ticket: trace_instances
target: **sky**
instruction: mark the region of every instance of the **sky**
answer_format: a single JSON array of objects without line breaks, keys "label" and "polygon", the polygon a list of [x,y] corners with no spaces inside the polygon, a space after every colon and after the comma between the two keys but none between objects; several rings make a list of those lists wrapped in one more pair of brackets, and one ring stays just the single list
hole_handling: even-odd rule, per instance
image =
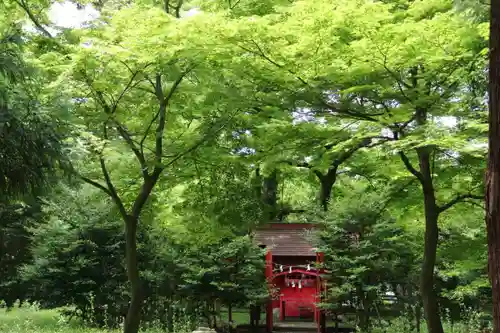
[{"label": "sky", "polygon": [[86,22],[91,20],[97,18],[99,15],[98,11],[94,9],[91,5],[87,5],[81,9],[77,9],[76,5],[72,3],[68,2],[63,2],[61,3],[56,3],[52,5],[49,11],[49,18],[54,22],[56,26],[67,28],[75,28],[80,26]]},{"label": "sky", "polygon": [[[81,9],[77,9],[76,5],[68,1],[62,2],[57,2],[52,5],[49,11],[49,17],[52,21],[57,26],[65,28],[76,28],[81,26],[86,22],[90,21],[99,17],[99,12],[90,5],[87,5]],[[185,12],[183,16],[190,16],[194,15],[199,12],[197,8],[193,8],[186,12]]]}]

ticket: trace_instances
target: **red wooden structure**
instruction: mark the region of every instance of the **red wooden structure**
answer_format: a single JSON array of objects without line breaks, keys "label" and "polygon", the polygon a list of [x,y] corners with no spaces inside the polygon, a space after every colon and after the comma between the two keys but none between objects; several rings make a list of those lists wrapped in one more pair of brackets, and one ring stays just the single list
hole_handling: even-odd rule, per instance
[{"label": "red wooden structure", "polygon": [[273,331],[273,315],[277,315],[280,321],[309,320],[317,323],[318,332],[324,331],[324,314],[316,305],[320,300],[320,296],[325,287],[321,277],[321,271],[315,264],[323,261],[323,253],[318,252],[311,244],[311,237],[314,237],[314,225],[299,223],[271,223],[255,231],[255,241],[261,246],[266,248],[266,276],[272,296],[266,307],[266,324],[268,333]]}]

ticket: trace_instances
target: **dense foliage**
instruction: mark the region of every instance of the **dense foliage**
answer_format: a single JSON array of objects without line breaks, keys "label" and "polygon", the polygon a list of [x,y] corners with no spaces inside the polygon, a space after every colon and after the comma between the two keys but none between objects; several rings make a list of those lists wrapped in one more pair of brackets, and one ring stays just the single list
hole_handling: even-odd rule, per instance
[{"label": "dense foliage", "polygon": [[430,333],[443,333],[443,320],[462,323],[471,309],[488,319],[490,306],[482,204],[487,132],[486,102],[486,64],[488,29],[484,7],[468,1],[436,0],[403,1],[335,0],[263,0],[65,1],[65,8],[81,15],[93,13],[87,22],[62,27],[62,17],[54,14],[61,2],[46,0],[5,0],[0,5],[0,222],[0,298],[10,307],[16,299],[38,301],[43,307],[59,308],[91,325],[116,327],[124,322],[125,333],[136,333],[140,326],[159,325],[174,333],[180,320],[193,325],[202,320],[219,327],[221,308],[260,306],[266,299],[263,251],[253,244],[251,234],[255,227],[266,222],[313,222],[323,227],[317,245],[325,251],[328,288],[322,306],[363,330],[388,329],[391,322],[409,321],[408,331],[420,330],[423,318]]}]

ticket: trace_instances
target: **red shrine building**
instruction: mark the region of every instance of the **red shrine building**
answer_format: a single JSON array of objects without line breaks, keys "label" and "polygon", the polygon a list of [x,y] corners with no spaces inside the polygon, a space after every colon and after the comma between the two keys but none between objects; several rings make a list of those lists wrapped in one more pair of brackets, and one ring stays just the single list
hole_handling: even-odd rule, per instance
[{"label": "red shrine building", "polygon": [[254,235],[254,240],[262,247],[266,248],[266,276],[271,292],[271,299],[266,306],[266,321],[267,331],[271,332],[276,321],[280,322],[301,321],[308,321],[317,323],[318,332],[323,331],[324,327],[324,316],[316,304],[320,302],[320,297],[326,286],[321,277],[321,273],[316,264],[323,261],[323,253],[319,252],[313,247],[311,239],[314,235],[314,225],[301,223],[270,223],[257,230]]}]

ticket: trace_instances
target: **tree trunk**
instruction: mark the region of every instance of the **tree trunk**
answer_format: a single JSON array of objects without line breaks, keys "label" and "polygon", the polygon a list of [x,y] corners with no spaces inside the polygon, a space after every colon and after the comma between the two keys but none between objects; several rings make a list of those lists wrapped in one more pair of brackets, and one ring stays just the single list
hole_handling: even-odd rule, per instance
[{"label": "tree trunk", "polygon": [[[260,196],[265,208],[268,221],[274,221],[277,215],[278,189],[278,172],[275,168],[270,175],[262,177],[262,181],[260,191]],[[258,176],[261,177],[259,172]]]},{"label": "tree trunk", "polygon": [[319,198],[320,204],[324,212],[328,211],[328,206],[330,202],[332,195],[333,187],[336,181],[337,177],[337,172],[338,166],[333,166],[329,168],[327,173],[323,175],[318,173],[317,175],[319,179],[320,183]]},{"label": "tree trunk", "polygon": [[486,221],[488,245],[488,257],[489,275],[492,287],[493,319],[494,333],[500,333],[500,0],[492,0],[490,6],[491,10],[490,35],[489,96],[489,145],[488,168],[486,180]]},{"label": "tree trunk", "polygon": [[125,225],[126,249],[126,263],[127,273],[130,284],[131,299],[124,326],[124,333],[137,333],[139,330],[141,310],[142,310],[143,294],[139,271],[137,256],[137,248],[136,235],[138,222],[138,218],[129,216]]},{"label": "tree trunk", "polygon": [[438,226],[439,208],[436,203],[435,193],[433,185],[430,160],[431,152],[429,148],[424,147],[417,150],[419,160],[420,170],[422,177],[421,182],[424,199],[425,227],[424,255],[420,279],[420,291],[427,325],[429,333],[444,333],[440,316],[437,296],[434,289],[434,270],[436,261],[438,240]]},{"label": "tree trunk", "polygon": [[420,303],[418,303],[416,308],[415,311],[416,328],[416,332],[419,333],[421,332],[421,307]]},{"label": "tree trunk", "polygon": [[167,330],[169,333],[173,333],[174,331],[174,309],[172,305],[172,301],[170,300],[169,299],[170,304],[167,307]]}]

